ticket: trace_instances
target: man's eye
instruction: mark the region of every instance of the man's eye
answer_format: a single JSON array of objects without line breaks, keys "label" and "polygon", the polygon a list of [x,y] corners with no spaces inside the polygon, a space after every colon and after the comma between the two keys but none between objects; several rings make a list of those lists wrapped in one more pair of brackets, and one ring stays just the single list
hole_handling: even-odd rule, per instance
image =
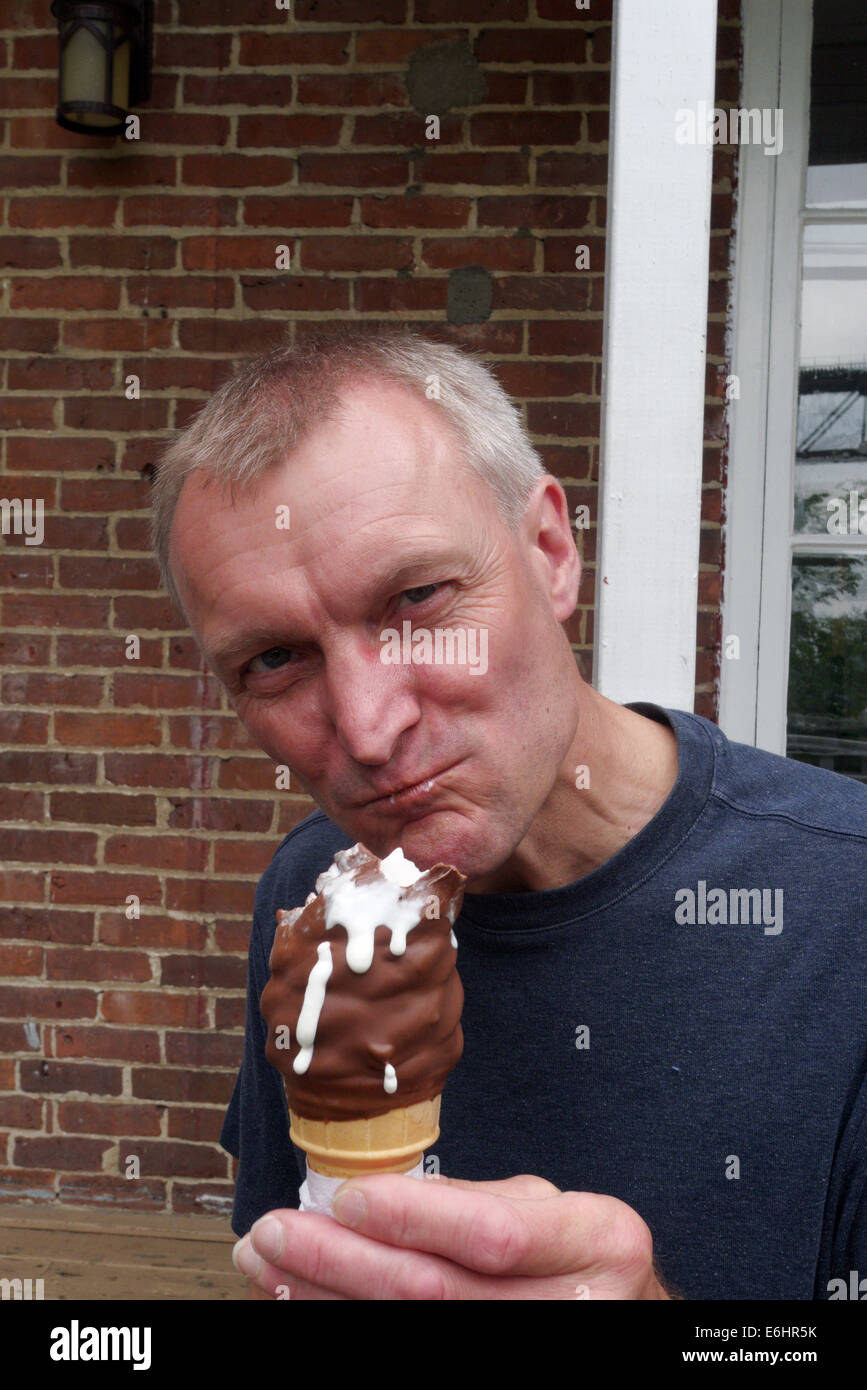
[{"label": "man's eye", "polygon": [[[276,670],[287,663],[288,659],[293,654],[291,649],[277,646],[269,649],[253,658],[248,667],[248,671],[253,674],[261,673],[262,668],[271,671]],[[263,663],[261,668],[256,666],[257,662]]]},{"label": "man's eye", "polygon": [[401,597],[408,597],[411,604],[416,604],[422,602],[432,594],[440,586],[436,583],[430,583],[425,585],[407,589],[403,591]]}]

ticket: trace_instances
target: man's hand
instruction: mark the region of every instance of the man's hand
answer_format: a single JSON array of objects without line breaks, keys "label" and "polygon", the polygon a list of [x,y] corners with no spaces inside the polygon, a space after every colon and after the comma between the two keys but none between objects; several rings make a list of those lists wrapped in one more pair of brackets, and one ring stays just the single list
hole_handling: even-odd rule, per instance
[{"label": "man's hand", "polygon": [[261,1218],[233,1250],[235,1266],[251,1280],[251,1289],[274,1299],[327,1300],[669,1299],[654,1270],[650,1229],[635,1211],[617,1198],[589,1193],[561,1192],[552,1184],[535,1176],[520,1176],[497,1182],[475,1182],[439,1177],[420,1180],[399,1175],[380,1175],[351,1179],[340,1188],[333,1202],[334,1220],[326,1215],[278,1209]]}]

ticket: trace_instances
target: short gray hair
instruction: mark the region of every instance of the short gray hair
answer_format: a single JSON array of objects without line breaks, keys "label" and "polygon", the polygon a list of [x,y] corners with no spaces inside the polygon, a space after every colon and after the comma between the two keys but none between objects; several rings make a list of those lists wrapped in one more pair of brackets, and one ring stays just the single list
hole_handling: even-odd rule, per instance
[{"label": "short gray hair", "polygon": [[521,415],[488,367],[464,351],[405,327],[375,328],[346,324],[313,331],[296,344],[281,346],[249,359],[216,391],[189,425],[165,448],[157,464],[152,496],[152,541],[164,584],[179,609],[183,610],[169,567],[169,537],[176,504],[187,475],[202,469],[235,495],[269,468],[281,464],[307,431],[334,415],[344,391],[366,378],[386,379],[413,389],[439,410],[461,444],[463,462],[492,487],[503,522],[514,530],[524,513],[530,492],[546,469],[527,435]]}]

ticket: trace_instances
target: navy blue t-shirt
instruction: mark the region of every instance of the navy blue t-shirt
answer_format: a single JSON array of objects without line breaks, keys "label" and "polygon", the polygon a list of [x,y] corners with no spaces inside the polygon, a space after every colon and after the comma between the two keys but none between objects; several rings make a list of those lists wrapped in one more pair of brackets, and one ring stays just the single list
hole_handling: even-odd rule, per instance
[{"label": "navy blue t-shirt", "polygon": [[[632,1206],[652,1229],[656,1262],[663,1278],[687,1299],[827,1299],[830,1279],[867,1276],[867,936],[863,898],[867,866],[867,787],[849,778],[730,741],[713,722],[689,713],[636,702],[627,707],[674,728],[678,747],[677,781],[655,817],[602,866],[570,885],[538,892],[467,894],[457,922],[458,966],[465,993],[463,1057],[445,1085],[436,1154],[442,1173],[477,1181],[536,1173],[564,1189],[611,1194]],[[303,903],[316,878],[351,841],[318,811],[287,835],[258,885],[250,949],[246,1033],[242,1064],[222,1130],[221,1144],[240,1161],[232,1225],[239,1237],[270,1208],[297,1207],[304,1155],[291,1144],[282,1078],[265,1058],[266,1027],[259,1011],[278,910]]]}]

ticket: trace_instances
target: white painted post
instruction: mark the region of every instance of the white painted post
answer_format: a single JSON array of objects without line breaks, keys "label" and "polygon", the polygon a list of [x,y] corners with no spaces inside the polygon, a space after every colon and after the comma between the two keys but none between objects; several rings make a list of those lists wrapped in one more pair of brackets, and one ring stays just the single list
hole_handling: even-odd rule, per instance
[{"label": "white painted post", "polygon": [[[717,0],[614,0],[602,407],[600,500],[596,595],[597,630],[592,684],[603,694],[620,703],[640,699],[692,711],[694,701],[698,568],[704,412],[712,151],[707,125],[714,108]],[[693,112],[698,135],[692,144],[677,141],[685,110]]]}]

